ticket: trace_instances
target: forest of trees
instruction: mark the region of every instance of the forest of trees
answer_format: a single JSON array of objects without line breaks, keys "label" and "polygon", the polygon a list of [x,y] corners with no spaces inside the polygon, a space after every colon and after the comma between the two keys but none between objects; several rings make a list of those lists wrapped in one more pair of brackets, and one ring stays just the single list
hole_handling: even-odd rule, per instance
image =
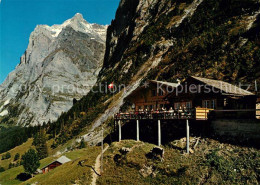
[{"label": "forest of trees", "polygon": [[18,146],[27,141],[27,139],[31,137],[39,131],[41,127],[40,126],[28,127],[12,126],[14,127],[10,127],[4,128],[4,127],[0,129],[0,153],[3,153],[17,146]]}]

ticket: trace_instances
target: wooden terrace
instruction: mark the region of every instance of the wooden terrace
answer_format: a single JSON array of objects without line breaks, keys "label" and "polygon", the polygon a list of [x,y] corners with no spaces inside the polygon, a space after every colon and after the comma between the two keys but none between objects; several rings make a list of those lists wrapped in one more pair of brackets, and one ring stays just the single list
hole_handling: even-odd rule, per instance
[{"label": "wooden terrace", "polygon": [[160,111],[132,111],[124,113],[118,113],[114,115],[115,120],[188,120],[192,119],[199,120],[208,120],[208,113],[214,109],[202,108],[196,108],[194,109],[188,109],[184,110],[180,109],[176,109]]},{"label": "wooden terrace", "polygon": [[205,108],[197,108],[193,109],[179,110],[145,111],[132,111],[124,113],[119,113],[115,114],[114,118],[115,120],[115,124],[118,125],[119,137],[119,141],[121,141],[122,135],[121,127],[123,122],[127,120],[136,120],[136,140],[139,141],[139,122],[142,120],[154,120],[158,122],[158,146],[162,145],[161,144],[161,120],[186,120],[186,140],[187,138],[186,149],[187,153],[189,153],[189,134],[190,136],[189,120],[203,120],[205,121],[209,119],[209,115],[213,114],[213,118],[232,118],[243,119],[252,118],[253,114],[257,119],[260,115],[256,113],[260,113],[260,109],[250,109],[228,110],[217,110]]}]

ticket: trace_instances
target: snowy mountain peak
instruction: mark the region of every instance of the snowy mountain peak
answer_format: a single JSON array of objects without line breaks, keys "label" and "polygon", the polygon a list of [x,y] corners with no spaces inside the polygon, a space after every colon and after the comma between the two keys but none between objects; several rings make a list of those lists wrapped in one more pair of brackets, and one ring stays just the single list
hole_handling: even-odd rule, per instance
[{"label": "snowy mountain peak", "polygon": [[70,26],[71,27],[76,31],[84,33],[91,34],[92,37],[105,41],[106,37],[106,30],[108,26],[103,25],[95,26],[98,24],[92,23],[94,24],[89,23],[84,19],[82,14],[78,13],[76,13],[72,18],[67,20],[61,24],[60,25],[56,24],[52,26],[44,25],[37,25],[37,26],[33,32],[32,31],[31,37],[35,38],[36,37],[40,34],[42,34],[46,36],[50,39],[52,39],[58,37],[60,33],[61,33],[63,29]]},{"label": "snowy mountain peak", "polygon": [[[30,35],[28,47],[20,59],[20,63],[13,72],[9,74],[4,83],[0,85],[0,122],[5,119],[7,123],[26,125],[32,125],[41,124],[45,122],[56,120],[61,113],[69,110],[72,105],[73,98],[79,99],[88,92],[95,83],[99,72],[102,66],[105,49],[105,42],[107,26],[88,23],[78,12],[75,16],[59,25],[47,26],[49,25],[38,25]],[[17,114],[13,114],[14,110]],[[70,88],[73,87],[73,92]]]},{"label": "snowy mountain peak", "polygon": [[83,17],[83,15],[79,13],[77,13],[70,19],[71,21],[74,20],[85,22],[83,21],[87,22]]}]

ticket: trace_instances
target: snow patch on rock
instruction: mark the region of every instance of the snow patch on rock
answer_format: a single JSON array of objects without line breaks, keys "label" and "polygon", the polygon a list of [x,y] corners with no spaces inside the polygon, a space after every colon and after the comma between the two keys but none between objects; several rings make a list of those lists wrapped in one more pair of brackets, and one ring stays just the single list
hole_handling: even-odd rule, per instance
[{"label": "snow patch on rock", "polygon": [[1,112],[0,115],[0,116],[4,116],[8,115],[9,112],[6,110],[5,110]]},{"label": "snow patch on rock", "polygon": [[247,26],[247,30],[250,30],[253,25],[253,24],[256,20],[257,16],[260,14],[260,10],[258,10],[258,11],[253,14],[253,15],[248,17],[248,21],[249,21]]}]

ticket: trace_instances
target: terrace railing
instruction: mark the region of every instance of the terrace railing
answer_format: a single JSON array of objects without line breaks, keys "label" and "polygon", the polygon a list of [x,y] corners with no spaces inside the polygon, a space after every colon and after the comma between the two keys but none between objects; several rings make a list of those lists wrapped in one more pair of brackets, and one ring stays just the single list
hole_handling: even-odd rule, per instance
[{"label": "terrace railing", "polygon": [[195,111],[194,109],[185,110],[178,110],[160,111],[132,111],[125,113],[117,113],[114,117],[119,120],[130,120],[135,119],[133,120],[142,119],[154,119],[158,120],[171,119],[194,119]]},{"label": "terrace railing", "polygon": [[225,110],[220,110],[205,108],[197,108],[193,109],[181,110],[157,111],[132,111],[124,113],[119,113],[115,114],[114,118],[117,120],[134,120],[151,119],[158,120],[177,119],[193,119],[198,120],[219,119],[253,119],[257,118],[260,119],[260,109],[247,109]]}]

